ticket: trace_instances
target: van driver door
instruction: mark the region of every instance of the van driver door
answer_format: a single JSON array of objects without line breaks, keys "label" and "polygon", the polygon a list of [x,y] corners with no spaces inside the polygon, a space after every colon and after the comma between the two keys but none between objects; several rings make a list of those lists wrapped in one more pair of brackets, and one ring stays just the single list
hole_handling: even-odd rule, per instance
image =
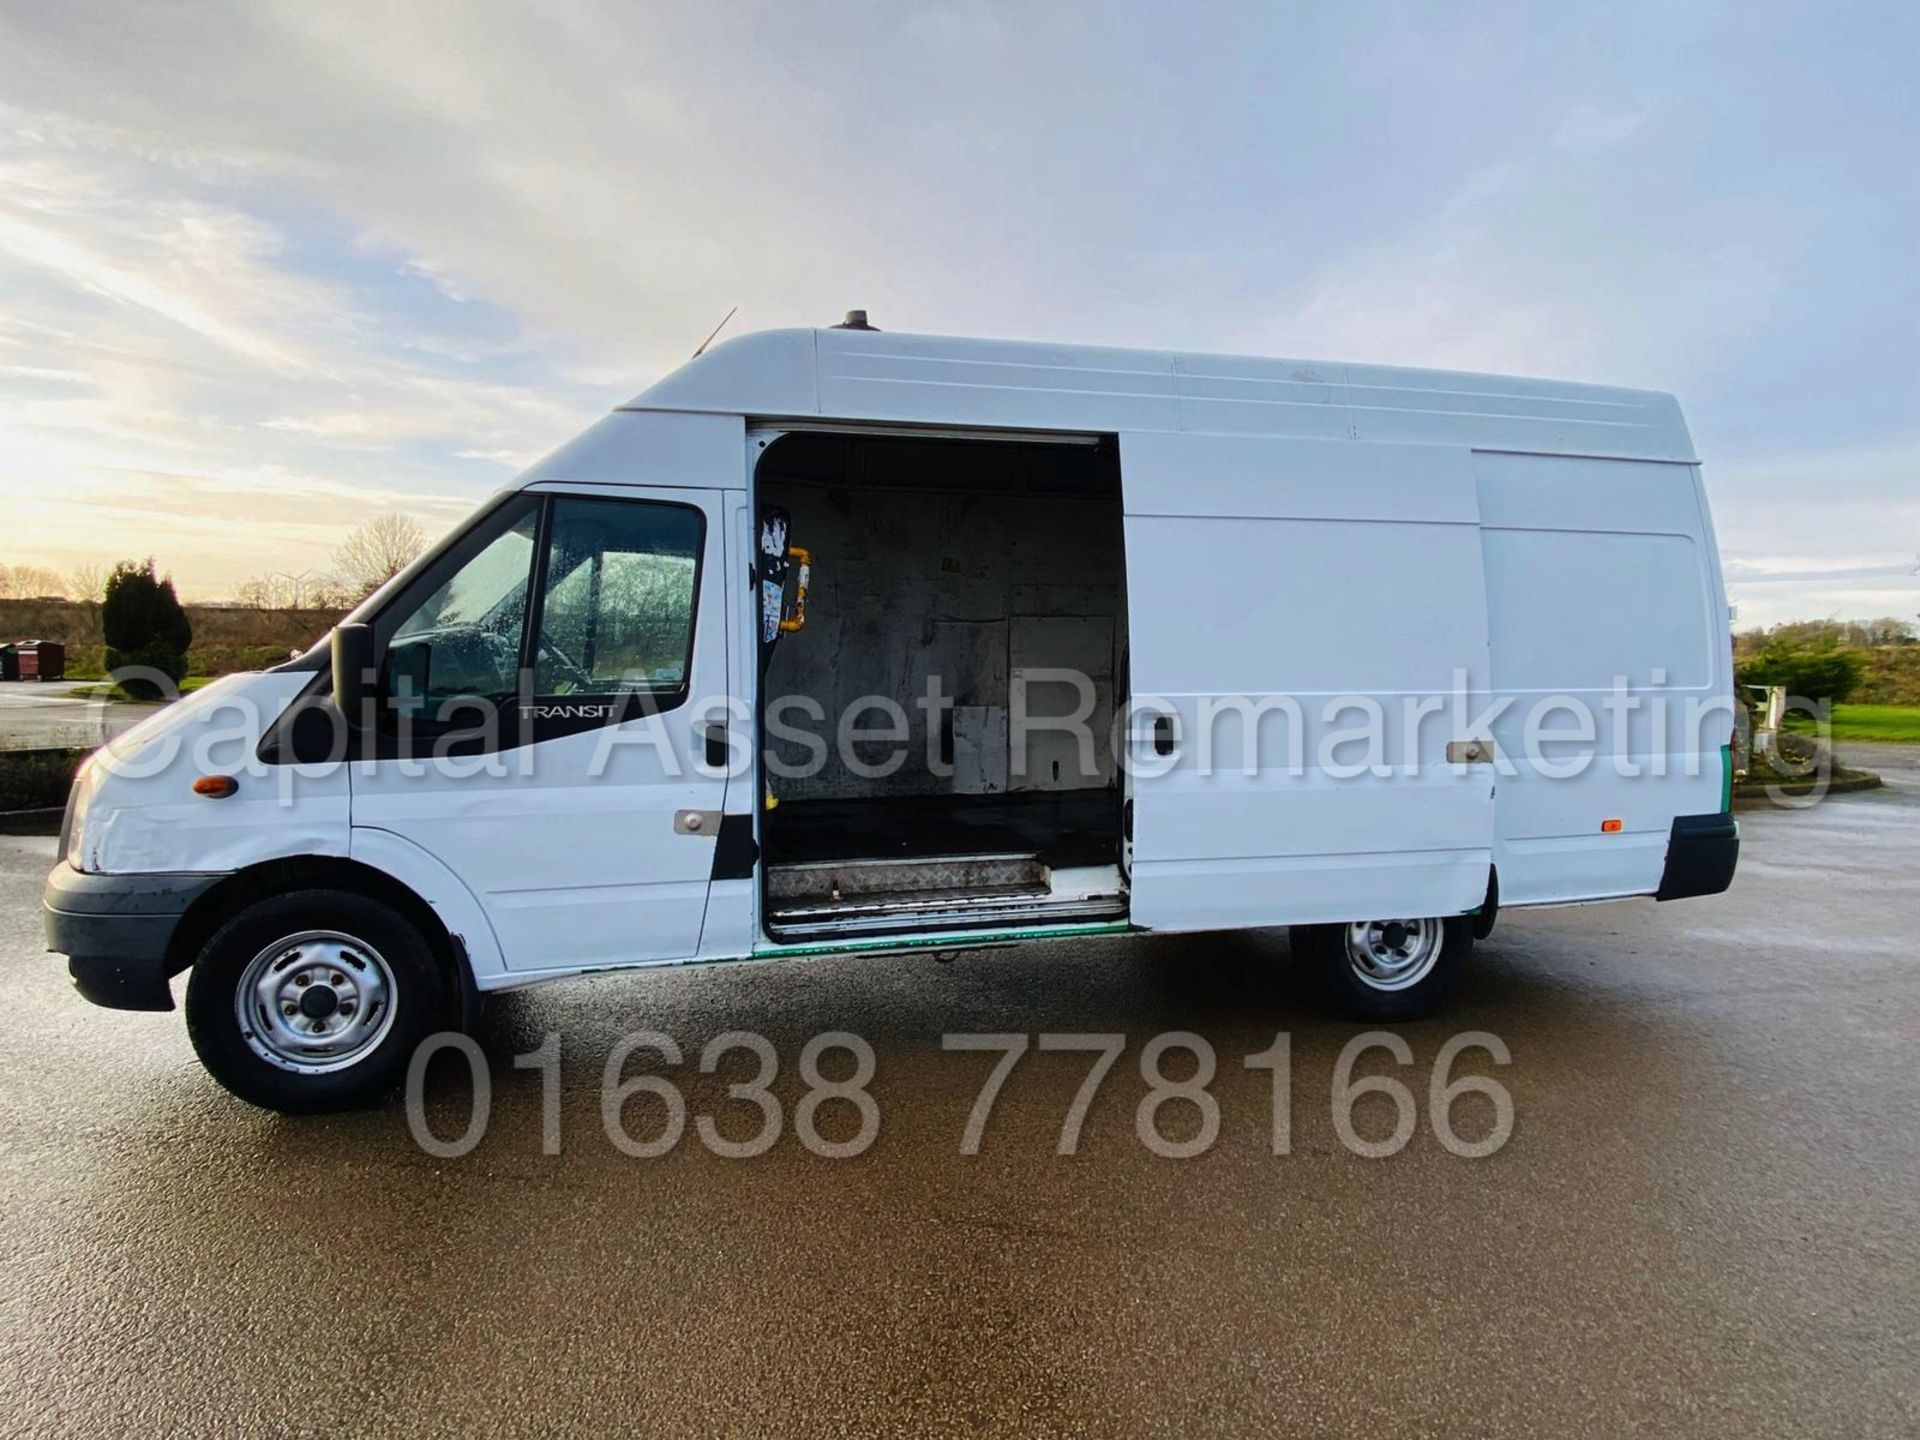
[{"label": "van driver door", "polygon": [[[492,925],[510,970],[528,972],[675,961],[696,956],[700,946],[728,781],[724,753],[715,755],[710,710],[723,740],[725,718],[712,701],[727,694],[726,495],[724,490],[559,481],[510,495],[432,570],[423,574],[375,620],[383,702],[378,757],[353,768],[352,819],[355,836],[383,830],[432,854],[472,891]],[[738,470],[737,427],[724,474]]]}]

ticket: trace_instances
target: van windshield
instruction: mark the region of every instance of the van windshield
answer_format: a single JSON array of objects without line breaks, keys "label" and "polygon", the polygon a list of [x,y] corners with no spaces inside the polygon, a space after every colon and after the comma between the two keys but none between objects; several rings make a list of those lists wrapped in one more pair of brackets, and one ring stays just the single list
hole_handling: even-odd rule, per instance
[{"label": "van windshield", "polygon": [[406,616],[397,627],[389,646],[388,683],[395,686],[405,677],[413,693],[432,705],[457,696],[501,696],[513,694],[523,633],[539,512],[530,506],[513,525],[496,536]]},{"label": "van windshield", "polygon": [[504,619],[517,630],[528,582],[533,545],[532,516],[498,538],[427,599],[395,632],[398,639],[435,630],[460,627],[500,628]]}]

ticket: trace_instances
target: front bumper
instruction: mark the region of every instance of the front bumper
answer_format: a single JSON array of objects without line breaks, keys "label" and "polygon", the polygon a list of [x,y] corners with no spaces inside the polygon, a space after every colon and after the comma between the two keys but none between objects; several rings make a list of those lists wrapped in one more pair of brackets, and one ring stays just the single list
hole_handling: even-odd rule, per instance
[{"label": "front bumper", "polygon": [[168,982],[179,967],[169,967],[170,944],[181,918],[193,902],[225,876],[219,873],[82,874],[63,861],[50,872],[42,895],[47,950],[69,956],[69,972],[82,996],[94,1004],[116,1009],[167,1010],[174,1008]]}]

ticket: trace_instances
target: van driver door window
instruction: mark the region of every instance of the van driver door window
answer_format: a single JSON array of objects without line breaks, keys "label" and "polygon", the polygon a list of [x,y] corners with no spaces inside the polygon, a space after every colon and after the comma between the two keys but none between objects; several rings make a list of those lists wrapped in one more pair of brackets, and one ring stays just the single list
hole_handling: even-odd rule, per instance
[{"label": "van driver door window", "polygon": [[704,520],[699,508],[654,502],[560,497],[554,502],[534,670],[534,691],[541,696],[646,696],[654,713],[684,704],[691,670]]}]

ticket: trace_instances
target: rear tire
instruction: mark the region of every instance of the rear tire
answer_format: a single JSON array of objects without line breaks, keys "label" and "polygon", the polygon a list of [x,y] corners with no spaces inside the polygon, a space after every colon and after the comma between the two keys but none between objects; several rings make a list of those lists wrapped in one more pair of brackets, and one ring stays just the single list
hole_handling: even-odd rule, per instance
[{"label": "rear tire", "polygon": [[1330,1000],[1341,1013],[1356,1020],[1393,1022],[1420,1018],[1432,1013],[1449,995],[1473,945],[1472,916],[1392,920],[1292,927],[1290,934],[1291,951],[1314,968]]},{"label": "rear tire", "polygon": [[389,1096],[402,1082],[412,1053],[449,1011],[449,982],[427,939],[410,920],[385,903],[348,890],[305,889],[258,901],[229,919],[211,938],[191,970],[185,1006],[188,1035],[205,1068],[225,1088],[248,1103],[285,1113],[320,1113],[370,1105]]}]

